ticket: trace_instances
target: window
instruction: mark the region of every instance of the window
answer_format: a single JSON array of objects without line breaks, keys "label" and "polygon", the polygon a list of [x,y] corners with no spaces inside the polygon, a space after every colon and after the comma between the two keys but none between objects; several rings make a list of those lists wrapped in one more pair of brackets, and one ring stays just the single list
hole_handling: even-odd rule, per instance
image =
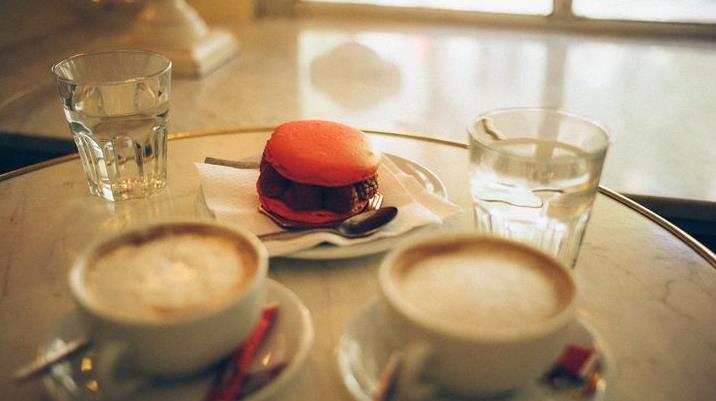
[{"label": "window", "polygon": [[412,17],[419,17],[421,13],[434,16],[439,13],[465,20],[470,18],[485,21],[503,22],[559,28],[602,30],[654,31],[663,33],[694,34],[716,37],[716,0],[298,0],[299,4],[306,5],[344,7],[354,11],[358,8],[362,10],[382,10],[399,9],[411,12],[400,13]]},{"label": "window", "polygon": [[712,0],[603,0],[596,1],[591,0],[572,0],[574,14],[581,17],[598,19],[640,21],[673,22],[706,23],[716,23],[716,1]]},{"label": "window", "polygon": [[515,14],[538,15],[549,15],[552,11],[552,0],[514,0],[510,1],[498,0],[385,0],[309,0],[314,2],[331,3],[356,4],[397,7],[425,8],[434,9],[438,9],[500,13]]}]

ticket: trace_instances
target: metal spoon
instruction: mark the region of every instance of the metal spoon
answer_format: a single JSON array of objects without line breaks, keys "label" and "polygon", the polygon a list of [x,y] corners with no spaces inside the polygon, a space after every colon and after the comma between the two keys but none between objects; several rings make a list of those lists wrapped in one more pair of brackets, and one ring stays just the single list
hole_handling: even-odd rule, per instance
[{"label": "metal spoon", "polygon": [[32,379],[46,373],[49,368],[55,364],[64,360],[78,353],[83,352],[89,348],[90,344],[89,340],[83,338],[79,338],[68,342],[50,352],[38,356],[31,362],[16,370],[12,377],[13,381],[22,382]]},{"label": "metal spoon", "polygon": [[[39,355],[32,361],[16,369],[12,377],[13,381],[19,384],[41,377],[50,372],[51,368],[57,364],[67,362],[70,358],[76,358],[81,360],[88,359],[92,362],[89,370],[81,369],[76,362],[62,375],[69,376],[77,381],[83,380],[92,381],[96,378],[91,366],[96,366],[96,357],[91,349],[92,343],[87,337],[83,336],[79,338],[63,340],[59,338],[55,339],[50,349]],[[290,360],[289,350],[285,339],[280,336],[274,336],[272,340],[270,332],[268,337],[263,339],[266,344],[262,344],[254,358],[247,373],[247,386],[243,391],[247,393],[259,387],[272,379],[280,373],[282,369],[286,367]],[[81,392],[87,389],[83,384],[76,389]]]},{"label": "metal spoon", "polygon": [[346,238],[355,238],[364,237],[372,234],[380,228],[394,219],[399,211],[396,207],[383,207],[378,209],[366,211],[345,220],[339,224],[333,227],[285,231],[260,235],[257,237],[263,241],[286,240],[300,237],[311,234],[324,232],[336,234]]}]

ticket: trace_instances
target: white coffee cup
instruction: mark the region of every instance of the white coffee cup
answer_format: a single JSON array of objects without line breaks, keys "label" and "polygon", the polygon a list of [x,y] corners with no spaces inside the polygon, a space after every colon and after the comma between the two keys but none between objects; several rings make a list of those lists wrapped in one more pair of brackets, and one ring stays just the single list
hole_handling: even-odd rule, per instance
[{"label": "white coffee cup", "polygon": [[102,239],[91,246],[76,260],[69,274],[70,289],[83,319],[97,356],[95,367],[102,391],[112,397],[121,397],[132,391],[148,376],[177,377],[193,374],[208,367],[227,355],[246,339],[258,321],[265,302],[268,255],[264,245],[252,234],[244,229],[208,221],[175,220],[130,229]]},{"label": "white coffee cup", "polygon": [[381,296],[381,313],[395,348],[428,350],[429,356],[422,375],[445,391],[467,397],[495,395],[519,387],[540,376],[549,369],[565,346],[569,327],[575,319],[578,291],[573,273],[554,258],[528,246],[513,241],[471,233],[460,233],[431,237],[396,249],[383,260],[379,273]]}]

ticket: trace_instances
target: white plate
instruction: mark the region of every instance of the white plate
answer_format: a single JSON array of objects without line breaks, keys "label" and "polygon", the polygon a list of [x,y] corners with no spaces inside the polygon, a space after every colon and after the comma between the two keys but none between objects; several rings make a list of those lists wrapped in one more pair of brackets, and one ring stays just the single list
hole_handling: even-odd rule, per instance
[{"label": "white plate", "polygon": [[[262,346],[286,359],[288,363],[274,379],[263,387],[241,399],[247,401],[262,401],[272,396],[292,380],[306,360],[313,342],[314,332],[309,312],[302,302],[291,290],[272,280],[268,280],[267,293],[268,302],[279,302],[279,312],[269,335]],[[57,401],[100,400],[101,384],[95,381],[94,373],[91,368],[94,355],[91,349],[67,361],[56,365],[44,379],[43,383],[50,398]],[[204,401],[215,374],[214,369],[190,379],[158,382],[152,381],[131,397],[132,401]],[[85,330],[80,322],[78,312],[74,310],[66,315],[59,323],[40,352],[59,346],[64,342],[81,337]]]},{"label": "white plate", "polygon": [[[395,237],[382,238],[349,246],[338,246],[330,244],[322,244],[315,247],[287,255],[283,255],[280,257],[299,259],[322,260],[348,258],[369,255],[382,252],[395,247],[398,242],[403,240],[408,236],[413,235],[428,227],[422,226]],[[448,199],[446,188],[440,179],[431,171],[425,167],[413,161],[392,154],[384,153],[384,155],[390,158],[400,170],[416,179],[426,190],[442,197]],[[214,214],[209,209],[203,196],[203,192],[200,188],[197,195],[196,209],[199,216],[215,218]]]},{"label": "white plate", "polygon": [[[344,384],[357,401],[372,401],[372,395],[378,386],[380,373],[392,353],[392,348],[385,334],[386,330],[380,317],[377,301],[373,301],[352,319],[342,336],[337,347],[338,368]],[[599,401],[604,400],[610,374],[613,369],[613,362],[608,351],[593,329],[579,319],[572,327],[568,339],[568,343],[596,349],[598,354],[598,368],[601,378],[596,391],[590,395],[576,396],[574,391],[577,387],[557,390],[542,380],[537,380],[520,389],[499,397],[499,401]],[[431,401],[466,401],[459,398],[442,396]]]}]

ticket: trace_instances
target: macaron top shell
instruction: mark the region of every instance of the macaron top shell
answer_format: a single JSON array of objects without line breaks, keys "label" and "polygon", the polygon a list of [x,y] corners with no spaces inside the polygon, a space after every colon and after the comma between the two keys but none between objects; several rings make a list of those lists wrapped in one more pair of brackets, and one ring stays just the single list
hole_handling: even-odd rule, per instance
[{"label": "macaron top shell", "polygon": [[275,129],[265,147],[263,158],[284,177],[299,183],[333,187],[352,184],[367,179],[376,173],[381,155],[372,149],[366,135],[359,130],[336,122],[317,120],[300,120],[284,123]]}]

